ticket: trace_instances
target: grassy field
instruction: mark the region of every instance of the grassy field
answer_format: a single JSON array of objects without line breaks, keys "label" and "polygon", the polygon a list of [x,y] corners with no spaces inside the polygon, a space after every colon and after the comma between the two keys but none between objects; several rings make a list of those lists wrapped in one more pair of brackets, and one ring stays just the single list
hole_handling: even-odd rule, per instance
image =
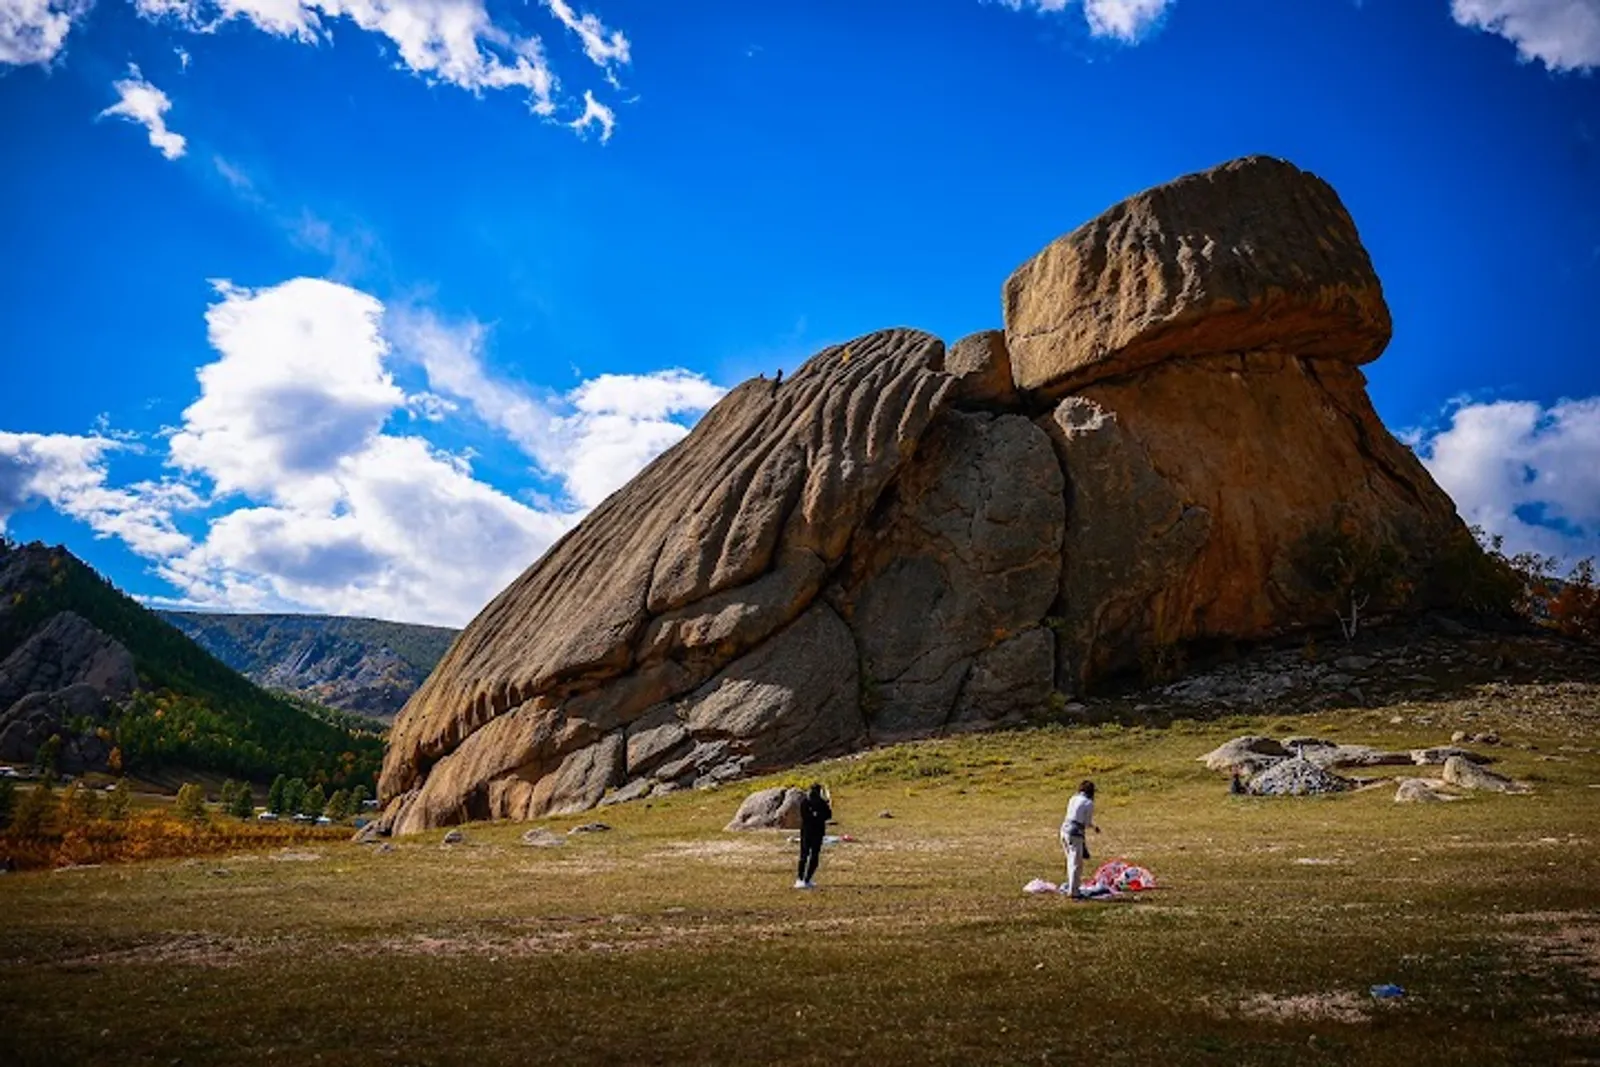
[{"label": "grassy field", "polygon": [[[442,846],[442,832],[395,841],[389,849],[339,842],[228,856],[8,876],[0,880],[0,1063],[1067,1063],[1600,1064],[1600,688],[1576,685],[1375,708],[1142,728],[1053,728],[904,745],[754,783],[601,810],[611,832],[575,835],[560,849],[521,846],[522,825],[468,826],[465,844]],[[1455,803],[1396,805],[1392,786],[1318,799],[1237,798],[1194,758],[1239,732],[1302,733],[1399,748],[1442,742],[1461,728],[1500,730],[1497,767],[1533,785],[1531,796],[1475,795]],[[1121,856],[1150,866],[1164,887],[1129,901],[1087,904],[1021,894],[1028,878],[1062,876],[1056,829],[1073,785],[1090,775],[1101,787],[1097,860]],[[750,788],[816,777],[831,784],[840,831],[859,840],[825,849],[817,893],[792,891],[794,848],[782,833],[730,834],[721,829]],[[1384,981],[1405,986],[1405,998],[1379,1004],[1367,992]],[[597,814],[543,823],[561,832]]]}]

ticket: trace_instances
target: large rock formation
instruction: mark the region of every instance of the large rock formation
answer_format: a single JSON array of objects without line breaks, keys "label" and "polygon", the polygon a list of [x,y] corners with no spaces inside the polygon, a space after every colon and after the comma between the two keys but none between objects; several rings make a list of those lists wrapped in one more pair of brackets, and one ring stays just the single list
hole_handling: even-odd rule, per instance
[{"label": "large rock formation", "polygon": [[1379,284],[1349,216],[1327,184],[1281,161],[1252,157],[1140,194],[1050,246],[1005,284],[1005,330],[974,334],[951,347],[917,330],[888,330],[819,353],[788,381],[749,380],[539,560],[471,623],[396,721],[381,780],[385,827],[399,833],[476,818],[527,818],[738,777],[878,741],[1015,722],[1162,649],[1221,639],[1265,639],[1331,620],[1329,592],[1303,562],[1307,539],[1339,524],[1396,551],[1418,608],[1429,557],[1463,530],[1450,501],[1374,415],[1357,365],[1378,357],[1391,329]]}]

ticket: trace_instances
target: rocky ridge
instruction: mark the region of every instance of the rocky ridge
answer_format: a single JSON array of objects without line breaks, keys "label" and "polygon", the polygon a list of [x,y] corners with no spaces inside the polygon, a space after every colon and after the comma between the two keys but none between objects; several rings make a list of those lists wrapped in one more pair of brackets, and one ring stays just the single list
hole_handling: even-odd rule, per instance
[{"label": "rocky ridge", "polygon": [[292,693],[333,708],[384,720],[394,717],[441,659],[457,632],[449,629],[360,618],[301,615],[216,614],[164,611],[159,615],[221,661],[263,687]]},{"label": "rocky ridge", "polygon": [[1377,357],[1389,338],[1389,311],[1352,221],[1327,183],[1282,161],[1252,156],[1138,195],[1052,244],[1004,285],[1005,328],[945,344],[915,329],[887,330],[820,352],[787,381],[751,380],[734,389],[687,437],[618,491],[486,607],[396,719],[381,780],[384,829],[402,833],[484,817],[523,819],[736,778],[876,742],[1012,723],[1175,649],[1222,641],[1272,639],[1330,619],[1334,596],[1300,558],[1309,536],[1339,524],[1392,548],[1406,568],[1407,612],[1440,595],[1426,571],[1440,548],[1467,536],[1451,502],[1373,412],[1358,365]]}]

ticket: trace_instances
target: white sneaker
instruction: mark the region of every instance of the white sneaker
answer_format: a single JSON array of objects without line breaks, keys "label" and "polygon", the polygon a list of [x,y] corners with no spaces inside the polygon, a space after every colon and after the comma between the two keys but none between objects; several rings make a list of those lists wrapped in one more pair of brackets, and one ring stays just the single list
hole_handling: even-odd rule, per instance
[{"label": "white sneaker", "polygon": [[794,889],[798,890],[811,888],[808,882],[797,879],[793,887]]}]

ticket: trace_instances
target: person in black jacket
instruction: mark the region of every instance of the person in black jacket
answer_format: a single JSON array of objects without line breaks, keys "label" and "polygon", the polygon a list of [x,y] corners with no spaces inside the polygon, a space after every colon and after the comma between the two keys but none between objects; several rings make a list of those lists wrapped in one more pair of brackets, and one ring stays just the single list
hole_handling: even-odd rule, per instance
[{"label": "person in black jacket", "polygon": [[819,783],[814,783],[801,804],[801,842],[799,862],[795,889],[814,889],[813,879],[819,860],[827,823],[834,817],[824,787]]}]

